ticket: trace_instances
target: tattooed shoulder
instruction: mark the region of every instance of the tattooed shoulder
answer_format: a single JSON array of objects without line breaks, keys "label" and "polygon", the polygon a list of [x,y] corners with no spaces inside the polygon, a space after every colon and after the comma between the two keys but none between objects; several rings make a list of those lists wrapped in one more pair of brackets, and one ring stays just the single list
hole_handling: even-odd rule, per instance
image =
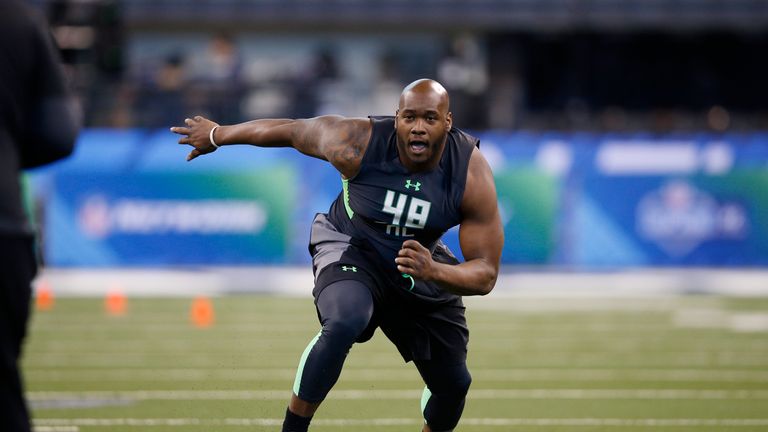
[{"label": "tattooed shoulder", "polygon": [[337,122],[335,126],[337,129],[334,142],[329,143],[329,159],[342,173],[347,174],[351,172],[356,173],[366,149],[370,138],[371,129],[367,120],[359,119],[350,119]]}]

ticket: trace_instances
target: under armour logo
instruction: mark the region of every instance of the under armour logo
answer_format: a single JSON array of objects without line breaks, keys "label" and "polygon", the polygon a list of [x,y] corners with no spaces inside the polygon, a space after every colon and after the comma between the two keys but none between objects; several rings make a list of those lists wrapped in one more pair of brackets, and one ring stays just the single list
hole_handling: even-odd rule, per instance
[{"label": "under armour logo", "polygon": [[354,266],[342,266],[342,271],[346,272],[350,271],[355,272],[357,272],[357,268]]},{"label": "under armour logo", "polygon": [[412,183],[413,182],[409,179],[408,178],[405,185],[406,189],[414,188],[416,192],[420,190],[421,183],[420,182]]}]

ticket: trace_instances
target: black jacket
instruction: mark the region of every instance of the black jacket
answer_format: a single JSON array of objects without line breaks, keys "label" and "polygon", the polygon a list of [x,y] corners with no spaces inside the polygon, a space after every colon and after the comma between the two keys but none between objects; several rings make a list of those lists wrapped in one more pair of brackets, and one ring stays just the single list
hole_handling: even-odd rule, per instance
[{"label": "black jacket", "polygon": [[19,176],[22,169],[40,166],[68,156],[73,150],[79,127],[78,115],[73,98],[68,91],[58,52],[45,23],[28,5],[16,0],[2,0],[0,7],[0,234],[17,234],[29,232],[29,226],[23,210]]}]

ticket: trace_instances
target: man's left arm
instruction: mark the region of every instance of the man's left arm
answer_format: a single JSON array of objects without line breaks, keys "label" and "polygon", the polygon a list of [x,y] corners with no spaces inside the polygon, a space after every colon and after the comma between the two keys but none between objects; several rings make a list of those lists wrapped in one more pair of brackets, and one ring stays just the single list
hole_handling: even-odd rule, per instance
[{"label": "man's left arm", "polygon": [[498,209],[495,185],[492,172],[487,162],[478,149],[474,149],[470,161],[464,195],[461,208],[463,219],[460,225],[459,236],[460,246],[466,262],[455,265],[440,263],[433,260],[430,251],[415,240],[408,240],[404,242],[396,261],[399,271],[409,274],[418,279],[435,281],[448,291],[458,295],[486,295],[494,288],[498,275],[502,248],[504,240],[501,220]]}]

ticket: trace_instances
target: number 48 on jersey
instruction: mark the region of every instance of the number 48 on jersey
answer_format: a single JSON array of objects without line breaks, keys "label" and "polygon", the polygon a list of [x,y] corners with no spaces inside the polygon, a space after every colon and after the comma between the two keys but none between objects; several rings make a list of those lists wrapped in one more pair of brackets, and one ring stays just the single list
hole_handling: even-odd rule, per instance
[{"label": "number 48 on jersey", "polygon": [[[393,215],[391,224],[387,225],[386,230],[387,234],[392,234],[403,237],[412,237],[414,234],[408,232],[408,228],[415,229],[423,229],[426,225],[431,205],[428,201],[413,197],[403,193],[398,193],[391,190],[387,190],[382,210],[385,213]],[[405,213],[405,221],[402,220]]]}]

